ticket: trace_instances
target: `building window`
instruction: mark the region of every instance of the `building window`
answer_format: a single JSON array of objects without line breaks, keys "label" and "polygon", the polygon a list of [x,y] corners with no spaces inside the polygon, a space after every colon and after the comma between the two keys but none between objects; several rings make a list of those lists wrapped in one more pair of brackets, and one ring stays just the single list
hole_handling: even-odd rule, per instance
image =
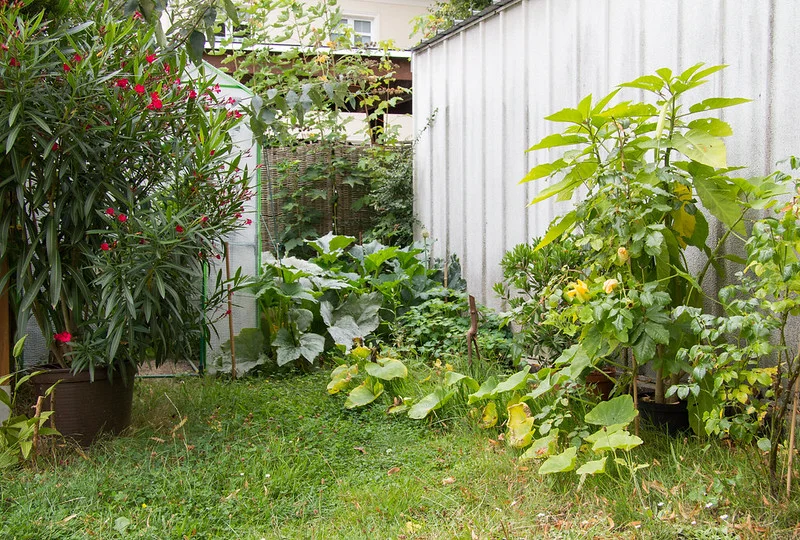
[{"label": "building window", "polygon": [[345,28],[349,29],[352,36],[353,45],[367,45],[375,42],[374,30],[374,20],[367,18],[363,18],[343,16],[338,28],[331,35],[332,41],[336,41],[345,35]]},{"label": "building window", "polygon": [[223,22],[217,24],[219,29],[215,34],[217,39],[217,43],[227,42],[228,43],[242,43],[244,38],[250,36],[250,29],[248,23],[249,16],[246,14],[239,14],[240,21],[240,25],[234,25],[230,19],[227,19]]}]

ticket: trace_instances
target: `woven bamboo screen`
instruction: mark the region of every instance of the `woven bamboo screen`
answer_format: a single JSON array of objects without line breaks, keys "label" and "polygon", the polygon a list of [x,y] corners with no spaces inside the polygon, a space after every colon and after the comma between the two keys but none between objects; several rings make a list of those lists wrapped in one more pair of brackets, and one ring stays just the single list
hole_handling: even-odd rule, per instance
[{"label": "woven bamboo screen", "polygon": [[360,237],[370,226],[374,220],[374,211],[367,205],[357,211],[352,210],[354,203],[369,193],[369,185],[349,185],[341,172],[313,180],[302,178],[310,166],[330,164],[333,159],[343,159],[355,165],[366,151],[366,147],[343,144],[333,145],[321,143],[309,143],[291,147],[273,147],[264,149],[264,170],[262,176],[262,210],[261,221],[263,250],[275,251],[275,243],[279,242],[290,218],[285,207],[290,201],[290,194],[302,188],[309,188],[305,191],[322,190],[326,196],[315,198],[309,196],[300,198],[300,208],[317,212],[320,217],[314,225],[318,235],[323,236],[334,229],[334,218],[336,225],[336,233]]}]

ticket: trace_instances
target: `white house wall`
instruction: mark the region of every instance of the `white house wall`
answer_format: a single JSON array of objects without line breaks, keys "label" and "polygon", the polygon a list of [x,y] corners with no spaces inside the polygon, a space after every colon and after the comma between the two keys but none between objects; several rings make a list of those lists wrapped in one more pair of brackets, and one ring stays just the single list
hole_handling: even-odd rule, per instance
[{"label": "white house wall", "polygon": [[[617,85],[666,66],[678,72],[698,62],[730,65],[693,93],[696,100],[711,96],[748,97],[754,102],[722,111],[720,117],[732,124],[734,136],[727,139],[729,165],[747,165],[751,174],[764,174],[775,169],[776,162],[799,152],[800,109],[797,105],[799,50],[797,44],[800,3],[790,0],[521,0],[504,6],[476,22],[416,50],[413,55],[415,132],[421,132],[415,156],[415,212],[422,226],[436,242],[433,250],[436,257],[460,256],[470,292],[483,303],[498,306],[491,286],[503,278],[499,264],[505,250],[542,234],[555,216],[567,210],[572,203],[543,202],[531,208],[526,205],[547,184],[545,180],[518,186],[519,179],[535,164],[555,159],[559,152],[526,154],[525,150],[561,126],[544,121],[542,117],[566,107],[573,107],[586,94],[602,97]],[[618,100],[643,98],[641,91],[622,92]],[[432,115],[434,122],[422,133]]]}]

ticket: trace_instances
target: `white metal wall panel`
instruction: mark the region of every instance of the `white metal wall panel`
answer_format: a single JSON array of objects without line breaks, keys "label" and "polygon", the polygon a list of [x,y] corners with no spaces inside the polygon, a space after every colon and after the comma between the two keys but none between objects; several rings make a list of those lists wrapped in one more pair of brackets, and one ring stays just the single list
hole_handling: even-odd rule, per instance
[{"label": "white metal wall panel", "polygon": [[[735,135],[727,140],[730,165],[749,165],[748,174],[763,174],[775,169],[776,162],[798,152],[800,108],[795,105],[800,51],[796,44],[800,3],[790,0],[521,0],[504,6],[454,32],[415,51],[413,59],[415,90],[415,121],[418,132],[435,110],[438,116],[431,129],[421,136],[415,156],[415,210],[418,218],[437,240],[433,251],[439,258],[455,253],[461,258],[470,292],[489,305],[499,305],[490,288],[501,277],[499,263],[505,250],[544,232],[553,218],[567,210],[571,204],[548,201],[529,208],[525,205],[546,183],[540,182],[519,186],[518,181],[533,165],[556,157],[559,152],[528,154],[524,150],[559,127],[542,119],[558,109],[573,106],[589,92],[599,99],[618,84],[666,66],[678,72],[698,62],[729,64],[729,68],[711,78],[712,82],[694,92],[693,100],[713,95],[751,98],[753,103],[720,112],[733,127]],[[640,99],[642,92],[626,90],[619,98]]]}]

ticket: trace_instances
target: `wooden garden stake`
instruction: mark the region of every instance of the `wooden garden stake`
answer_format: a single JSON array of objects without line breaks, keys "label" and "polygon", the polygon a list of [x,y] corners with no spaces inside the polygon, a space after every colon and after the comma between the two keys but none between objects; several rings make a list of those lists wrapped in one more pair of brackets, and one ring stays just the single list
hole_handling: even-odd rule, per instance
[{"label": "wooden garden stake", "polygon": [[787,499],[790,495],[791,489],[792,469],[792,465],[795,442],[795,431],[797,412],[798,384],[800,381],[800,377],[795,380],[793,387],[792,402],[792,411],[788,453],[787,470],[786,489]]},{"label": "wooden garden stake", "polygon": [[[10,374],[11,370],[11,339],[8,289],[6,285],[0,292],[0,377]],[[4,260],[0,266],[0,276],[4,275],[7,270],[7,264]]]},{"label": "wooden garden stake", "polygon": [[[637,382],[638,374],[638,367],[635,355],[634,356],[633,351],[629,351],[631,362],[633,378],[632,379],[632,389],[634,408],[637,412],[639,411],[638,402],[638,386]],[[634,420],[634,425],[635,435],[639,437],[640,417],[638,413]]]},{"label": "wooden garden stake", "polygon": [[225,254],[226,278],[228,282],[227,287],[227,310],[230,344],[232,375],[233,379],[237,378],[235,349],[235,342],[233,318],[232,309],[233,305],[232,298],[233,294],[230,282],[231,277],[230,262],[230,251],[229,242],[224,243]]},{"label": "wooden garden stake", "polygon": [[480,358],[477,340],[478,326],[478,312],[477,310],[474,296],[469,295],[469,308],[471,325],[467,332],[468,352],[468,365],[472,366],[472,346],[474,345],[477,357]]}]

